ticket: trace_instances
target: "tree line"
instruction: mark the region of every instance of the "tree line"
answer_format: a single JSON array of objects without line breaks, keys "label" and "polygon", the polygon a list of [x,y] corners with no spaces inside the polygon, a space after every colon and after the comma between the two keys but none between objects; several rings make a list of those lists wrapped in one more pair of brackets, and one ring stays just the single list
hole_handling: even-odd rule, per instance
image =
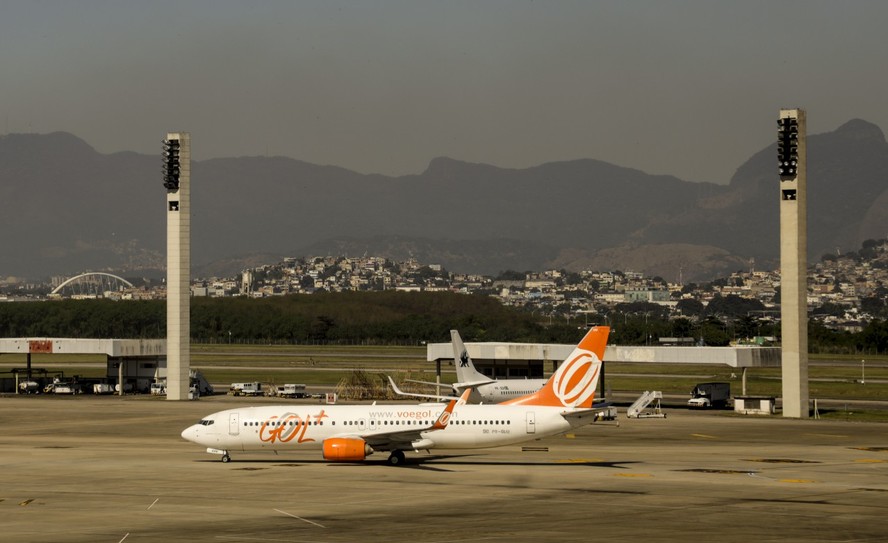
[{"label": "tree line", "polygon": [[[371,344],[415,344],[450,341],[450,329],[457,329],[466,337],[478,341],[546,342],[568,343],[579,339],[576,325],[538,323],[532,314],[508,308],[489,296],[456,294],[444,292],[418,293],[386,291],[301,294],[257,299],[241,297],[211,298],[191,298],[191,341],[216,343]],[[33,302],[15,302],[0,304],[0,337],[45,337],[158,339],[166,337],[166,304],[165,300],[147,301],[114,301],[98,299]]]},{"label": "tree line", "polygon": [[[426,342],[449,342],[449,330],[457,329],[466,341],[569,343],[579,341],[588,325],[605,324],[612,327],[611,343],[622,345],[658,345],[663,337],[692,338],[695,344],[718,346],[757,336],[780,337],[779,325],[771,318],[756,316],[757,309],[741,298],[729,296],[709,304],[704,312],[671,319],[667,308],[647,302],[620,304],[611,309],[579,318],[543,317],[532,312],[505,306],[489,296],[440,292],[413,293],[386,291],[301,294],[266,298],[191,298],[191,336],[193,342],[218,343],[336,344],[422,345]],[[0,303],[0,337],[144,338],[153,339],[166,337],[166,301],[111,301],[102,299]],[[814,353],[888,354],[888,321],[876,319],[864,324],[860,333],[831,330],[814,320],[809,322],[809,350]]]}]

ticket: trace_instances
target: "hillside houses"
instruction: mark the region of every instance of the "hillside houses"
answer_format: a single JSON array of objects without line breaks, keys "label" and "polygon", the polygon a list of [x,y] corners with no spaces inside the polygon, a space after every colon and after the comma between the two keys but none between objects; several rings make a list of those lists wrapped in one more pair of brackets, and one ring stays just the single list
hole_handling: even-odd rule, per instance
[{"label": "hillside houses", "polygon": [[[779,317],[780,271],[741,270],[706,284],[669,283],[658,277],[651,278],[637,272],[585,270],[578,272],[555,270],[523,273],[508,271],[495,278],[478,275],[450,273],[439,265],[422,263],[414,259],[398,262],[377,256],[348,257],[317,256],[304,258],[286,258],[281,262],[248,269],[235,278],[205,278],[192,281],[192,295],[214,297],[238,296],[265,297],[326,292],[395,290],[402,291],[445,291],[493,296],[506,305],[516,307],[544,317],[573,319],[594,313],[605,313],[617,307],[630,308],[654,304],[661,307],[664,315],[695,317],[715,300],[744,300],[755,316]],[[807,300],[810,314],[829,327],[855,331],[867,320],[888,318],[888,241],[868,240],[858,252],[825,256],[809,268]],[[117,299],[163,299],[166,291],[161,287],[136,287],[126,291],[107,293],[105,297]],[[0,300],[41,299],[9,294],[8,290]]]},{"label": "hillside houses", "polygon": [[[728,277],[701,285],[669,283],[634,272],[584,270],[578,274],[559,270],[524,273],[507,272],[497,279],[478,275],[449,273],[440,266],[420,263],[413,259],[399,263],[377,256],[349,257],[288,258],[280,264],[265,266],[243,272],[237,293],[231,287],[238,282],[231,280],[207,280],[195,286],[194,295],[225,295],[270,296],[298,293],[388,290],[415,291],[445,291],[489,294],[505,304],[543,315],[570,318],[613,308],[620,304],[646,303],[659,305],[675,316],[683,315],[692,304],[683,304],[682,300],[695,300],[705,307],[714,299],[733,297],[755,301],[763,314],[779,315],[780,271],[747,270],[735,272]],[[810,269],[808,300],[811,315],[834,327],[858,327],[861,320],[884,317],[888,290],[888,243],[884,241],[867,244],[859,253],[831,256],[827,255]]]}]

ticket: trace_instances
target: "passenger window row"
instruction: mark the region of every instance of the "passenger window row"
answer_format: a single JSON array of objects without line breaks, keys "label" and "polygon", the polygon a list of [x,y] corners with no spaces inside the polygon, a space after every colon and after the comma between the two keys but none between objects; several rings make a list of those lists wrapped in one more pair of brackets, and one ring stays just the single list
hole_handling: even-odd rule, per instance
[{"label": "passenger window row", "polygon": [[[449,424],[454,425],[511,425],[511,420],[451,420]],[[309,426],[319,426],[324,425],[324,421],[298,421],[291,420],[287,421],[271,421],[264,424],[271,427],[288,426],[292,427],[304,425]],[[384,425],[412,425],[431,426],[432,422],[424,421],[409,420],[401,421],[397,420],[393,421],[383,420],[379,424]],[[244,421],[242,426],[249,427],[260,426],[264,423],[257,421]],[[207,426],[215,422],[211,420],[202,420],[200,424]],[[359,425],[359,421],[345,421],[344,425]],[[331,425],[335,425],[336,421],[331,421]]]},{"label": "passenger window row", "polygon": [[[262,426],[263,424],[274,427],[285,426],[300,426],[304,425],[311,426],[315,426],[324,425],[323,421],[311,422],[313,421],[298,421],[290,420],[288,421],[269,421],[264,423],[257,421],[246,421],[242,424],[246,427],[255,426]],[[335,420],[331,423],[335,426]]]}]

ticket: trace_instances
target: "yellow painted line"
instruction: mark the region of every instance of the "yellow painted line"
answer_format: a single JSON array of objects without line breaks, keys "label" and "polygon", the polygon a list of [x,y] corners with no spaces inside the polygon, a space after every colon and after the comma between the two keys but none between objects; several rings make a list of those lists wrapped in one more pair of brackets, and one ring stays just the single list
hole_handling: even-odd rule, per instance
[{"label": "yellow painted line", "polygon": [[786,483],[813,483],[817,482],[815,480],[799,479],[780,479],[779,482]]},{"label": "yellow painted line", "polygon": [[573,433],[566,433],[568,434],[564,434],[564,437],[568,439],[575,439],[576,435]]},{"label": "yellow painted line", "polygon": [[703,434],[697,434],[695,433],[690,435],[693,437],[703,438],[710,439],[717,439],[717,437],[715,436]]},{"label": "yellow painted line", "polygon": [[857,463],[888,463],[888,460],[880,459],[858,459],[854,461]]},{"label": "yellow painted line", "polygon": [[644,473],[616,473],[618,474],[613,474],[614,476],[623,477],[638,477],[636,478],[654,477],[650,474]]}]

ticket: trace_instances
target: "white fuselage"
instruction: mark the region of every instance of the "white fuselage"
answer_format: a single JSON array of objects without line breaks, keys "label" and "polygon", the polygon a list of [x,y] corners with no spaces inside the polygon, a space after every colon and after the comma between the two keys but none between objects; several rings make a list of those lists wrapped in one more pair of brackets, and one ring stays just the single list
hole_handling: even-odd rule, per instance
[{"label": "white fuselage", "polygon": [[[504,379],[475,387],[472,391],[469,400],[474,403],[500,403],[505,401],[532,394],[542,388],[546,382],[546,379]],[[457,387],[460,393],[464,390],[460,387]]]},{"label": "white fuselage", "polygon": [[[421,428],[420,439],[412,440],[410,448],[417,450],[446,449],[469,449],[504,446],[564,432],[572,428],[571,422],[560,414],[571,409],[560,407],[534,406],[456,405],[446,427],[440,430],[429,429],[445,408],[445,404],[326,406],[292,404],[288,405],[237,408],[215,413],[183,431],[181,437],[209,448],[228,451],[289,451],[321,449],[325,439],[345,437],[370,438],[375,435]],[[574,425],[587,424],[589,420],[577,421]]]}]

